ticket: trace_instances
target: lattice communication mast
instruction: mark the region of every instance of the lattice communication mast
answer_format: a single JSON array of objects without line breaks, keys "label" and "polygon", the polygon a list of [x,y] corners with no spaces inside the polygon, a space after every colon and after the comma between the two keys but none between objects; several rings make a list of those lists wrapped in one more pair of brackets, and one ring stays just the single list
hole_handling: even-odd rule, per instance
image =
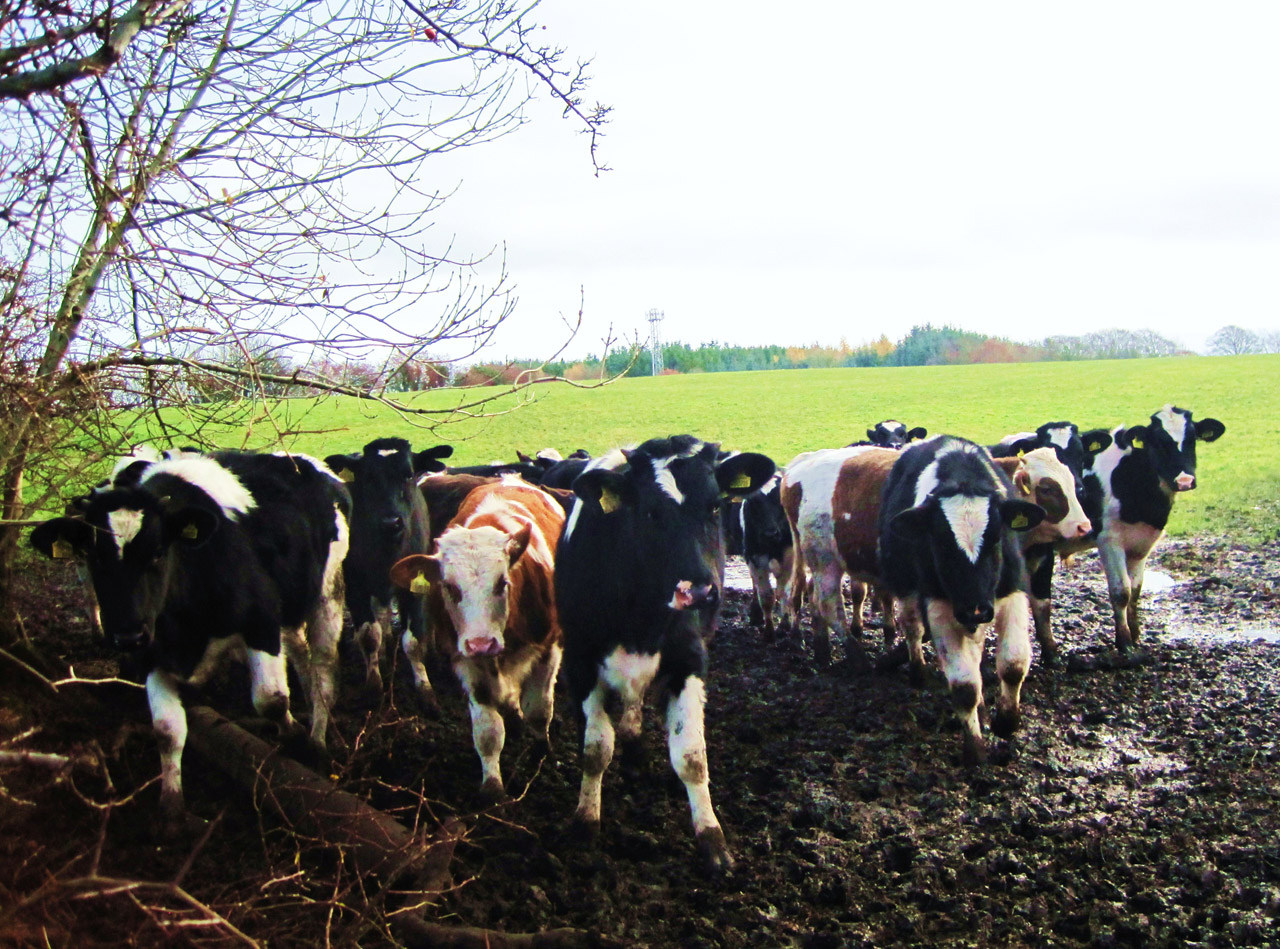
[{"label": "lattice communication mast", "polygon": [[650,309],[646,315],[651,328],[650,345],[652,360],[652,374],[655,378],[663,372],[663,365],[662,344],[659,325],[664,318],[663,311],[656,309]]}]

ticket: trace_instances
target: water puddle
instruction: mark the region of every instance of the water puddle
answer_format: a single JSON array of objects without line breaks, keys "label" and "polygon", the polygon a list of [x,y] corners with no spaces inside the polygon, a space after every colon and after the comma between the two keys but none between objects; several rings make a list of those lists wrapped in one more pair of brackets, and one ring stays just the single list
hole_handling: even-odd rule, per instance
[{"label": "water puddle", "polygon": [[1260,642],[1270,644],[1280,644],[1280,629],[1258,626],[1235,629],[1223,628],[1204,629],[1183,625],[1169,625],[1160,638],[1164,642],[1187,642],[1199,645],[1234,645]]},{"label": "water puddle", "polygon": [[1142,588],[1143,597],[1150,595],[1159,595],[1168,591],[1181,583],[1171,576],[1158,570],[1148,569],[1144,574]]},{"label": "water puddle", "polygon": [[748,568],[743,558],[736,556],[727,558],[724,585],[726,589],[750,592],[753,588]]}]

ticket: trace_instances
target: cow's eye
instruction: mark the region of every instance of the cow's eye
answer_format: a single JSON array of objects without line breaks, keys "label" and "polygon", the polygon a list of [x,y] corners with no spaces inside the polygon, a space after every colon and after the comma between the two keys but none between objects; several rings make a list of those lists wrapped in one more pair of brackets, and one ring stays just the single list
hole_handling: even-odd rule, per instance
[{"label": "cow's eye", "polygon": [[444,586],[447,593],[455,602],[459,602],[462,598],[462,593],[460,588],[456,584],[450,583],[445,583]]},{"label": "cow's eye", "polygon": [[508,586],[508,581],[506,577],[502,576],[497,579],[494,586],[494,592],[499,595],[503,594],[506,590]]},{"label": "cow's eye", "polygon": [[721,509],[718,502],[711,502],[709,506],[708,517],[712,519],[718,519],[721,514]]}]

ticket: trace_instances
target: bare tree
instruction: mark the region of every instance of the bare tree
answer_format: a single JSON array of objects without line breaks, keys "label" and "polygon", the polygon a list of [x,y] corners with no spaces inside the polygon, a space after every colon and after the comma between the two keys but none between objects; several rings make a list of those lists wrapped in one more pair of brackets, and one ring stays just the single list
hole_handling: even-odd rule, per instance
[{"label": "bare tree", "polygon": [[1261,352],[1263,351],[1262,343],[1258,336],[1250,331],[1235,325],[1228,325],[1220,329],[1210,336],[1207,343],[1209,353],[1215,355],[1238,355]]},{"label": "bare tree", "polygon": [[[72,444],[91,461],[144,431],[166,431],[165,406],[182,405],[195,425],[192,394],[216,375],[260,394],[291,385],[390,400],[303,367],[367,362],[385,379],[409,362],[474,356],[513,310],[506,273],[488,286],[475,277],[478,260],[430,239],[431,214],[447,196],[432,179],[427,162],[435,155],[488,142],[520,127],[530,98],[545,93],[585,132],[592,164],[607,108],[584,105],[585,63],[567,64],[563,50],[543,43],[533,9],[501,0],[348,0],[141,0],[119,17],[111,5],[20,0],[0,10],[0,244],[0,319],[6,327],[5,410],[0,425],[0,602],[4,602],[16,539],[14,523],[58,495]],[[502,392],[489,390],[455,408],[472,414]],[[227,412],[229,403],[204,401],[205,411]],[[395,403],[404,411],[435,419],[422,407]]]},{"label": "bare tree", "polygon": [[1270,331],[1259,334],[1260,352],[1269,353],[1280,353],[1280,331]]}]

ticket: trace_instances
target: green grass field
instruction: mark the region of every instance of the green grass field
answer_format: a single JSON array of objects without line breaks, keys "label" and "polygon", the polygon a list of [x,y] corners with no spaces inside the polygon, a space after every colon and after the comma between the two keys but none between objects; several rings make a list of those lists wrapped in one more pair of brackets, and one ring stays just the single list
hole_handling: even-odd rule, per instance
[{"label": "green grass field", "polygon": [[[347,398],[282,402],[273,410],[279,419],[311,432],[294,438],[290,447],[316,455],[357,450],[375,436],[402,435],[421,448],[442,441],[455,445],[454,464],[483,463],[550,446],[565,452],[586,447],[592,454],[655,436],[689,432],[732,448],[766,452],[782,465],[802,450],[841,446],[862,437],[868,426],[887,417],[987,443],[1051,420],[1068,419],[1083,429],[1142,423],[1166,401],[1224,422],[1228,433],[1217,443],[1199,446],[1199,489],[1177,501],[1170,530],[1177,535],[1219,533],[1259,542],[1280,534],[1280,355],[1235,357],[1195,357],[1140,360],[729,373],[627,379],[594,391],[553,384],[534,388],[531,402],[497,417],[461,420],[426,432],[397,417],[390,409]],[[419,395],[413,404],[444,409],[473,394],[439,390]],[[248,442],[261,447],[270,426],[258,421]],[[246,433],[228,431],[225,445],[239,445]],[[515,404],[510,398],[491,407],[502,410]]]}]

